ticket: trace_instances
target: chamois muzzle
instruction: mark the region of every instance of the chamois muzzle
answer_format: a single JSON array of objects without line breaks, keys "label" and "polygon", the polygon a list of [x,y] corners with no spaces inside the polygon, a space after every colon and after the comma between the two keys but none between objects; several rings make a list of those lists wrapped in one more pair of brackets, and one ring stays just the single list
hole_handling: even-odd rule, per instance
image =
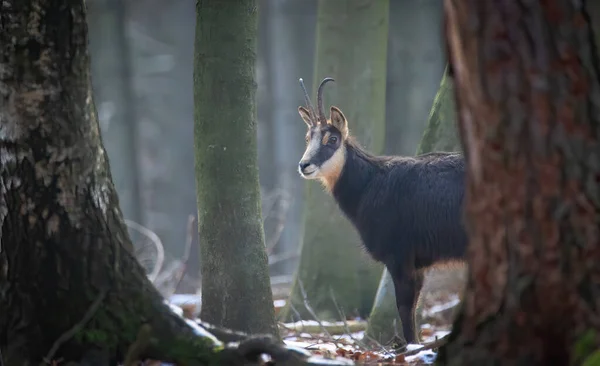
[{"label": "chamois muzzle", "polygon": [[308,161],[302,160],[299,163],[298,168],[299,172],[302,176],[307,177],[313,174],[317,169],[317,167],[313,164]]}]

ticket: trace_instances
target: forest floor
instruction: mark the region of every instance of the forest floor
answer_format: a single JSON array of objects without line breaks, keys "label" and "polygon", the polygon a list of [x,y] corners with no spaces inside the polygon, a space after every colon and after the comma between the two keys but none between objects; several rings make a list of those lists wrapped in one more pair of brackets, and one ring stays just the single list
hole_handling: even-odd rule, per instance
[{"label": "forest floor", "polygon": [[[382,345],[363,340],[366,321],[359,319],[348,319],[335,323],[310,320],[293,323],[280,323],[281,334],[287,346],[303,349],[326,358],[346,358],[355,361],[355,365],[387,365],[391,366],[408,365],[428,365],[434,363],[436,352],[427,346],[446,335],[450,332],[455,310],[459,301],[458,295],[462,290],[464,283],[464,271],[460,269],[430,271],[427,275],[422,294],[421,345],[410,344],[403,353],[394,352],[390,346]],[[197,313],[197,300],[190,300],[190,296],[197,298],[197,295],[175,295],[171,299],[171,303],[181,307],[186,317],[193,318]],[[274,304],[277,311],[285,305],[285,299],[276,299]]]}]

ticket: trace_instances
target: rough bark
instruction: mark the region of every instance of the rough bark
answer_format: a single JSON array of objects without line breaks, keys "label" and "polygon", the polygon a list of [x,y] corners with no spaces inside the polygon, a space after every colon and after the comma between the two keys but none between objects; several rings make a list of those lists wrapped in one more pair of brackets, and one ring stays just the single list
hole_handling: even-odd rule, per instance
[{"label": "rough bark", "polygon": [[468,284],[463,304],[448,344],[439,353],[439,364],[448,365],[510,364],[515,365],[556,365],[579,364],[590,350],[580,350],[582,341],[593,347],[600,346],[600,232],[600,210],[599,183],[600,178],[599,113],[600,88],[597,52],[584,3],[565,0],[536,2],[514,1],[509,2],[457,0],[445,0],[447,40],[456,87],[460,137],[467,160],[466,213],[470,239]]},{"label": "rough bark", "polygon": [[[328,76],[337,81],[325,91],[324,104],[337,105],[343,110],[350,123],[349,128],[362,144],[375,153],[383,152],[385,125],[385,97],[388,14],[388,0],[319,0],[317,14],[317,43],[314,80],[319,81]],[[358,233],[342,213],[332,197],[316,182],[308,182],[303,243],[300,262],[291,296],[291,303],[304,319],[312,318],[305,308],[299,281],[301,281],[308,297],[308,301],[319,317],[325,320],[340,320],[339,312],[332,298],[348,314],[359,314],[365,317],[371,308],[382,266],[368,257],[361,245]],[[289,318],[292,313],[284,310],[283,315]],[[315,96],[318,83],[314,82],[313,88]],[[298,86],[298,96],[303,95]],[[297,123],[304,124],[297,116]]]},{"label": "rough bark", "polygon": [[201,0],[197,3],[196,47],[194,74],[196,174],[199,230],[201,250],[202,302],[201,318],[209,323],[247,332],[277,335],[262,224],[257,159],[255,96],[255,74],[257,17],[256,0],[242,0],[234,2],[220,2]]},{"label": "rough bark", "polygon": [[[146,323],[157,340],[141,354],[206,365],[213,357],[215,343],[209,338],[198,338],[184,320],[171,312],[146,277],[141,267],[131,253],[131,246],[110,174],[108,159],[102,144],[90,84],[86,18],[83,1],[74,1],[62,6],[38,0],[6,0],[0,6],[0,343],[4,364],[8,366],[40,364],[54,345],[59,347],[50,359],[79,360],[89,349],[101,349],[107,358],[121,359],[128,346],[133,343],[141,326]],[[91,317],[87,323],[80,323],[84,317]],[[82,327],[69,333],[77,325]]]},{"label": "rough bark", "polygon": [[[416,151],[416,155],[434,151],[460,151],[460,144],[457,136],[455,103],[451,80],[445,71],[442,77],[437,94],[432,105],[426,129]],[[380,282],[373,308],[369,317],[369,322],[366,334],[370,337],[384,343],[388,342],[399,334],[398,330],[402,324],[397,312],[392,279],[388,272],[384,269]],[[431,281],[440,280],[440,273],[427,273],[421,296],[427,291]],[[421,302],[419,301],[416,311],[418,319],[421,312]],[[447,278],[449,272],[456,273],[458,270],[442,270]]]}]

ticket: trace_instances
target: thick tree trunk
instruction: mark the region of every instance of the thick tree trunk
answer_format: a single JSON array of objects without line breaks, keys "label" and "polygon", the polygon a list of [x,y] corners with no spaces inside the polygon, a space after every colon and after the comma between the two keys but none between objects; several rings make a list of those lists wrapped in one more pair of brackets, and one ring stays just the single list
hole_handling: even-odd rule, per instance
[{"label": "thick tree trunk", "polygon": [[199,230],[201,250],[202,302],[201,318],[211,323],[251,333],[266,333],[277,335],[262,224],[257,159],[255,96],[255,69],[257,22],[256,0],[218,1],[199,0],[197,6],[196,49],[194,73],[197,198],[199,210]]},{"label": "thick tree trunk", "polygon": [[[349,120],[351,130],[361,143],[375,153],[383,152],[385,125],[385,93],[388,16],[388,0],[319,0],[317,14],[317,43],[313,94],[323,77],[333,77],[337,82],[325,92],[324,103],[340,106]],[[300,283],[302,282],[311,305],[323,320],[339,320],[339,311],[335,302],[348,314],[367,315],[371,308],[382,266],[370,259],[361,246],[359,237],[353,226],[343,215],[332,197],[317,182],[308,182],[305,216],[304,235],[300,262],[291,296],[291,303],[306,320],[312,318],[305,308]],[[297,123],[303,124],[300,118],[296,117]],[[284,312],[284,316],[290,316],[291,312]],[[302,95],[299,85],[297,94]]]},{"label": "thick tree trunk", "polygon": [[47,355],[52,359],[79,360],[88,349],[102,349],[106,357],[120,359],[144,323],[150,325],[152,336],[158,340],[142,353],[149,356],[158,355],[167,359],[207,364],[211,358],[213,340],[197,338],[183,319],[171,312],[146,277],[141,267],[131,253],[131,247],[111,178],[107,156],[102,145],[90,85],[86,19],[83,0],[61,6],[38,0],[5,0],[0,5],[0,336],[0,345],[5,366],[39,365]]},{"label": "thick tree trunk", "polygon": [[600,344],[600,285],[600,212],[599,183],[600,178],[599,113],[600,86],[597,54],[588,18],[580,2],[565,0],[534,2],[517,1],[445,0],[448,45],[455,80],[461,141],[468,161],[466,196],[466,210],[470,239],[468,288],[449,343],[440,351],[439,362],[444,365],[556,365],[579,364],[589,351],[577,351],[582,340],[596,347]]}]

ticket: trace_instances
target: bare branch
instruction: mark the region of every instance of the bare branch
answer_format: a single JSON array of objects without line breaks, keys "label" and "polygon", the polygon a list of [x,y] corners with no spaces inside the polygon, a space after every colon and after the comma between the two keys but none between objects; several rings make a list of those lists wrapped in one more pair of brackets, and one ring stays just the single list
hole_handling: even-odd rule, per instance
[{"label": "bare branch", "polygon": [[151,282],[154,282],[159,273],[162,268],[164,261],[164,248],[160,239],[157,234],[145,227],[133,221],[126,219],[124,219],[125,224],[129,227],[135,230],[141,234],[145,236],[154,244],[156,251],[156,262],[154,267],[150,274],[147,275]]},{"label": "bare branch", "polygon": [[66,342],[72,338],[76,334],[82,330],[87,323],[93,316],[97,310],[100,306],[106,295],[108,291],[103,289],[84,315],[82,319],[71,328],[64,333],[56,340],[48,353],[44,359],[45,364],[50,364],[56,352],[62,344]]}]

